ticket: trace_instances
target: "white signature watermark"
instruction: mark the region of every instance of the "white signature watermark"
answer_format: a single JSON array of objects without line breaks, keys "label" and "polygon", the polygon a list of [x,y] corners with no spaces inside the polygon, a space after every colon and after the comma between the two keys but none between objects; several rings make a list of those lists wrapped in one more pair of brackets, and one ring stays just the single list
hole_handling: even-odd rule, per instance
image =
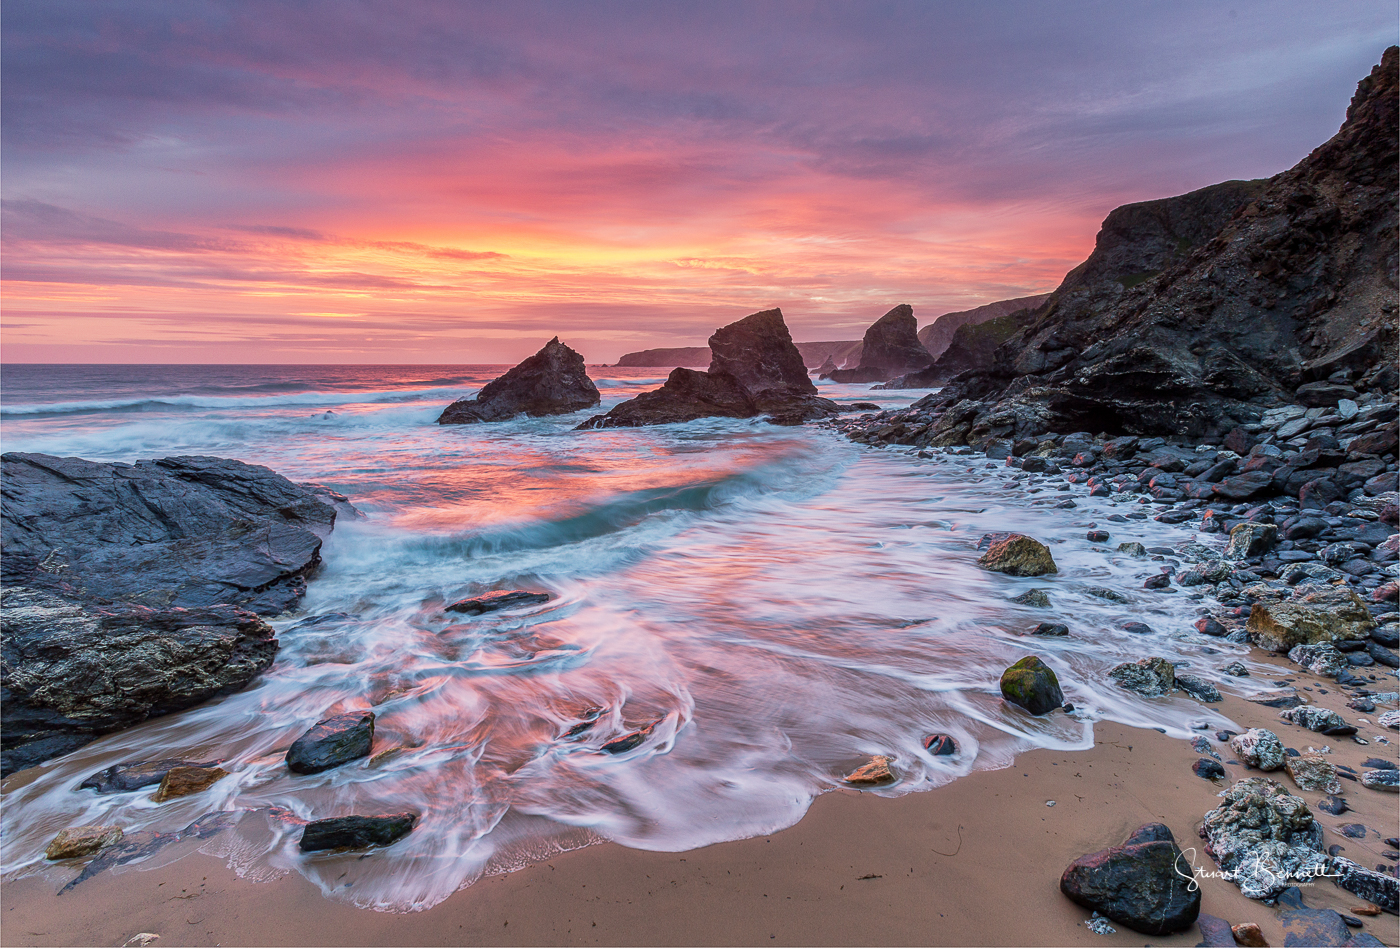
[{"label": "white signature watermark", "polygon": [[[1196,849],[1192,847],[1182,850],[1173,867],[1176,873],[1189,881],[1188,892],[1199,889],[1199,880],[1203,878],[1219,878],[1236,882],[1247,881],[1260,888],[1273,888],[1280,885],[1312,885],[1317,878],[1339,878],[1341,873],[1329,872],[1325,864],[1302,866],[1290,870],[1283,867],[1268,853],[1258,853],[1247,856],[1236,869],[1229,870],[1223,869],[1211,870],[1195,865]],[[1183,861],[1190,872],[1183,870]]]}]

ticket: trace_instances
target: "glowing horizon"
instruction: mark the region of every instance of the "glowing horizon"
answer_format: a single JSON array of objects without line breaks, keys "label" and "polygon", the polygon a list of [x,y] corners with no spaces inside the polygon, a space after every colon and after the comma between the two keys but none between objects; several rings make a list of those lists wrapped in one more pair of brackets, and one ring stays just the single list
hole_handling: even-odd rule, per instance
[{"label": "glowing horizon", "polygon": [[441,4],[177,5],[108,6],[15,2],[6,6],[4,41],[3,361],[10,362],[513,362],[557,334],[595,364],[644,347],[702,345],[716,326],[780,305],[797,340],[854,339],[895,303],[910,302],[922,326],[941,313],[1050,290],[1091,251],[1100,220],[1115,206],[1284,170],[1336,131],[1355,85],[1394,38],[1394,19],[1360,2],[1326,9],[1195,5],[1135,12],[1094,4],[1046,9],[1032,3],[973,10],[951,5],[705,7],[705,11],[606,4],[498,9]]}]

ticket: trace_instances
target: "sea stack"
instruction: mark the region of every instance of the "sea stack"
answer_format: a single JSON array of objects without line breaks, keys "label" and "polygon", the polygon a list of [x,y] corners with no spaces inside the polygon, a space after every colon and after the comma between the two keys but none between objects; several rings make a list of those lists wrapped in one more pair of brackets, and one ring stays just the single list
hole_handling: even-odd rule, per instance
[{"label": "sea stack", "polygon": [[889,311],[867,329],[864,337],[860,363],[856,369],[836,370],[822,376],[837,382],[855,383],[866,382],[881,382],[926,368],[934,361],[917,337],[917,323],[910,305],[900,304]]},{"label": "sea stack", "polygon": [[438,419],[438,424],[467,424],[508,420],[522,413],[532,417],[567,414],[598,405],[601,399],[598,390],[587,374],[583,356],[560,342],[557,335],[540,350],[482,388],[475,398],[458,400],[446,408]]}]

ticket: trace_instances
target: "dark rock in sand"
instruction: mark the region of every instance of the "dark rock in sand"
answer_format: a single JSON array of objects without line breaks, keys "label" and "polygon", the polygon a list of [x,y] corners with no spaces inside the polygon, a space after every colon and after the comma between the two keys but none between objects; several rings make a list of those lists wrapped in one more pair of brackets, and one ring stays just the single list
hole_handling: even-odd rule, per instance
[{"label": "dark rock in sand", "polygon": [[1048,548],[1037,540],[1020,534],[1009,534],[992,542],[983,556],[978,560],[978,564],[985,569],[1015,576],[1038,576],[1057,572],[1057,568]]},{"label": "dark rock in sand", "polygon": [[454,603],[445,607],[445,611],[471,615],[478,615],[505,609],[548,602],[551,598],[550,594],[518,590],[496,591]]},{"label": "dark rock in sand", "polygon": [[378,816],[348,816],[314,821],[307,824],[299,843],[300,852],[308,852],[350,848],[361,848],[374,845],[388,845],[408,834],[416,824],[419,815],[412,813],[398,813]]},{"label": "dark rock in sand", "polygon": [[555,337],[537,353],[518,364],[502,376],[486,384],[474,398],[458,400],[446,408],[438,419],[438,424],[464,424],[504,421],[523,413],[533,417],[568,414],[600,404],[599,392],[587,373],[583,357]]},{"label": "dark rock in sand", "polygon": [[1201,936],[1201,940],[1195,948],[1235,948],[1236,943],[1232,929],[1228,922],[1215,916],[1203,913],[1198,916],[1196,923]]},{"label": "dark rock in sand", "polygon": [[1217,762],[1208,758],[1200,758],[1192,767],[1193,772],[1199,777],[1209,780],[1219,779],[1225,777],[1226,773],[1223,767]]},{"label": "dark rock in sand", "polygon": [[958,747],[954,738],[945,734],[934,734],[925,739],[924,746],[933,756],[948,756],[957,754]]},{"label": "dark rock in sand", "polygon": [[1367,869],[1350,860],[1340,856],[1330,856],[1327,861],[1327,869],[1333,876],[1333,882],[1339,887],[1394,915],[1400,907],[1400,880],[1394,875]]},{"label": "dark rock in sand", "polygon": [[1284,946],[1309,946],[1313,948],[1324,948],[1328,946],[1347,946],[1352,936],[1340,915],[1335,910],[1302,908],[1282,913],[1279,920],[1284,930]]},{"label": "dark rock in sand", "polygon": [[1317,805],[1319,809],[1333,815],[1340,815],[1349,809],[1347,804],[1344,798],[1336,795],[1329,795],[1320,800]]},{"label": "dark rock in sand", "polygon": [[7,453],[0,462],[5,487],[0,512],[5,543],[0,558],[5,584],[40,588],[84,604],[134,603],[153,608],[202,608],[217,605],[235,605],[260,614],[274,615],[292,608],[304,594],[307,577],[319,563],[322,542],[334,525],[338,508],[353,511],[339,494],[294,483],[264,467],[214,457],[180,457],[112,464],[37,454]]},{"label": "dark rock in sand", "polygon": [[1000,680],[1000,688],[1004,699],[1023,708],[1036,716],[1045,714],[1063,705],[1065,700],[1055,672],[1035,656],[1027,656],[1006,669]]},{"label": "dark rock in sand", "polygon": [[372,745],[376,715],[369,711],[357,711],[332,716],[319,722],[294,742],[285,757],[290,771],[301,774],[315,774],[368,755]]},{"label": "dark rock in sand", "polygon": [[1035,627],[1032,631],[1031,635],[1058,636],[1066,636],[1069,632],[1068,626],[1062,623],[1046,622],[1042,622]]},{"label": "dark rock in sand", "polygon": [[99,736],[242,689],[271,664],[278,648],[273,629],[250,612],[227,605],[155,609],[123,604],[89,609],[38,589],[10,585],[0,592],[0,680],[3,684],[3,716],[0,720],[0,773],[7,774],[77,748]]},{"label": "dark rock in sand", "polygon": [[1061,891],[1073,901],[1144,934],[1163,935],[1185,930],[1195,922],[1199,914],[1201,897],[1199,888],[1191,889],[1178,871],[1184,858],[1169,829],[1161,824],[1149,824],[1136,830],[1123,845],[1080,857],[1066,868],[1060,880]]},{"label": "dark rock in sand", "polygon": [[856,369],[836,370],[822,376],[838,382],[879,382],[924,369],[934,360],[918,339],[916,319],[909,304],[900,304],[892,309],[868,328],[864,336],[860,364]]},{"label": "dark rock in sand", "polygon": [[607,742],[600,747],[603,752],[616,755],[629,751],[641,745],[654,731],[656,724],[652,724]]},{"label": "dark rock in sand", "polygon": [[179,759],[166,759],[154,761],[115,765],[93,774],[81,782],[78,789],[92,789],[101,794],[132,791],[161,783],[168,772],[175,768],[207,768],[215,766],[219,761],[198,762]]}]

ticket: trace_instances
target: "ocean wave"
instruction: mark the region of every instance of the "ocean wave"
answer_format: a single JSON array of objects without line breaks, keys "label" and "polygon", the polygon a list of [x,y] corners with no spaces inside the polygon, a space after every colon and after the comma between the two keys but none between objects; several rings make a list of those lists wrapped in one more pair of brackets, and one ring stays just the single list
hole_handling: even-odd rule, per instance
[{"label": "ocean wave", "polygon": [[305,406],[320,408],[358,404],[386,404],[422,401],[449,401],[471,396],[472,392],[458,389],[433,389],[401,390],[356,392],[308,391],[278,395],[218,396],[180,395],[89,400],[0,406],[0,416],[35,416],[106,412],[139,412],[153,410],[235,410]]}]

